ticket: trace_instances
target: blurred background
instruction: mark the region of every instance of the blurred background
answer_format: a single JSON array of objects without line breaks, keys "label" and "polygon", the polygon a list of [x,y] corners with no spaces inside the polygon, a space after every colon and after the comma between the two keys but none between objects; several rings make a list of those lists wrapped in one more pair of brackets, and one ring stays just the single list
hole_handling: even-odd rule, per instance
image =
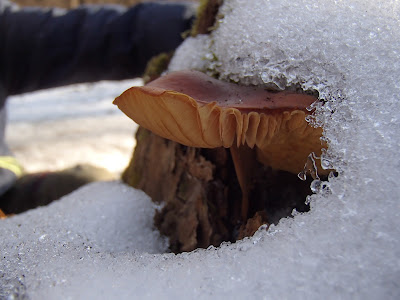
[{"label": "blurred background", "polygon": [[[136,4],[142,2],[151,2],[151,0],[18,0],[12,1],[22,6],[35,6],[54,7],[73,8],[82,4],[103,4],[107,3],[114,4],[118,4],[128,6]],[[159,0],[157,2],[197,2],[200,0]]]},{"label": "blurred background", "polygon": [[[8,124],[6,128],[6,140],[11,150],[27,172],[54,171],[61,170],[75,165],[84,163],[105,168],[118,176],[128,165],[136,142],[134,136],[137,126],[134,122],[123,114],[111,101],[131,86],[142,85],[142,81],[139,77],[124,81],[104,81],[95,83],[81,84],[29,93],[8,98],[7,104],[8,114]],[[21,6],[32,6],[74,8],[82,4],[119,4],[128,6],[147,1],[131,0],[15,0],[14,2]],[[179,2],[179,0],[165,0],[160,2]]]}]

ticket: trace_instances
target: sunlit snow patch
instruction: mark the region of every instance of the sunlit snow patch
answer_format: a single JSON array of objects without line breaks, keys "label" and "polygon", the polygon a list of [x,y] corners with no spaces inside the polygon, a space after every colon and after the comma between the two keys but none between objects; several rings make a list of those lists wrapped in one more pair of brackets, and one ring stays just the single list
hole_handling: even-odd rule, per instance
[{"label": "sunlit snow patch", "polygon": [[89,84],[77,84],[65,87],[54,88],[16,96],[8,97],[9,122],[33,122],[77,118],[81,117],[109,115],[112,114],[120,114],[120,111],[116,110],[110,104],[116,96],[118,96],[123,90],[135,85],[142,85],[142,79],[137,79],[133,80],[128,80],[117,82],[109,81],[105,81]]},{"label": "sunlit snow patch", "polygon": [[11,150],[23,166],[26,172],[56,171],[83,163],[105,168],[114,173],[121,173],[128,163],[135,143],[134,138],[135,124],[126,119],[122,113],[111,104],[114,98],[127,88],[133,85],[142,85],[142,79],[120,81],[104,81],[86,84],[79,84],[46,90],[10,97],[7,102],[8,117],[9,121],[6,130],[6,140]]}]

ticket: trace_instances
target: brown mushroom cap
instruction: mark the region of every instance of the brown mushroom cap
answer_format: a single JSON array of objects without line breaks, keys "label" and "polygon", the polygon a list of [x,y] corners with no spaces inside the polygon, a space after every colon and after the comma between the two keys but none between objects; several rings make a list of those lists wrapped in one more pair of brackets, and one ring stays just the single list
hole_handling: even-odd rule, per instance
[{"label": "brown mushroom cap", "polygon": [[323,129],[310,127],[304,118],[309,112],[305,109],[316,100],[313,96],[284,91],[280,92],[271,92],[258,87],[241,86],[236,84],[223,82],[196,71],[181,71],[171,73],[151,82],[145,86],[129,88],[113,101],[128,116],[137,123],[158,135],[188,146],[206,148],[227,147],[246,145],[257,150],[257,159],[264,164],[277,169],[298,173],[303,170],[309,153],[314,152],[319,156],[322,145],[320,139]]}]

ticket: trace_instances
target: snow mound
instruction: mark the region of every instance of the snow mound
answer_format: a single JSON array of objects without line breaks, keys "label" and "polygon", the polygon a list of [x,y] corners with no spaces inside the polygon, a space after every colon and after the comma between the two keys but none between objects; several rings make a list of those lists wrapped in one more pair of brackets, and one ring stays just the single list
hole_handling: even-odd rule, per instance
[{"label": "snow mound", "polygon": [[0,298],[4,297],[11,292],[16,296],[21,296],[19,288],[23,286],[34,299],[46,299],[54,286],[59,286],[56,290],[61,291],[72,281],[77,277],[80,281],[89,274],[96,277],[96,273],[92,273],[94,264],[106,269],[113,268],[111,262],[118,256],[132,256],[138,253],[163,253],[167,251],[167,242],[153,227],[153,218],[155,207],[148,196],[141,191],[133,189],[118,182],[102,182],[88,185],[46,207],[42,207],[23,214],[3,220],[0,229],[0,235],[3,239],[1,256],[2,260],[0,271]]},{"label": "snow mound", "polygon": [[152,225],[152,204],[143,194],[118,183],[101,183],[88,186],[54,204],[2,221],[0,232],[2,239],[0,274],[0,295],[26,295],[34,299],[65,298],[127,299],[178,298],[253,298],[318,299],[323,298],[400,299],[400,201],[399,117],[400,73],[400,4],[396,1],[369,1],[255,0],[251,2],[240,0],[227,0],[221,11],[223,17],[217,30],[209,36],[188,39],[178,50],[170,70],[197,68],[243,84],[261,84],[278,89],[289,87],[316,90],[326,105],[317,105],[315,114],[310,122],[324,125],[324,137],[330,146],[322,158],[324,166],[337,169],[340,176],[331,178],[318,193],[310,197],[311,211],[280,222],[267,231],[260,229],[255,236],[236,243],[177,255],[165,253],[165,241],[154,232]]}]

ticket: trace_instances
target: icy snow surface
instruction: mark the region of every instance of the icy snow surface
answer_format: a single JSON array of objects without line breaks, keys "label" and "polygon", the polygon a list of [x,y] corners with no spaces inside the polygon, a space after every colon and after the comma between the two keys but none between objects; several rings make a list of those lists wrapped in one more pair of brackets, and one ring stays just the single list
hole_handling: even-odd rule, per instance
[{"label": "icy snow surface", "polygon": [[287,87],[317,90],[326,104],[317,108],[312,122],[324,125],[324,135],[330,146],[323,158],[323,164],[339,171],[339,177],[332,177],[322,190],[311,198],[311,211],[280,222],[268,231],[262,229],[252,238],[215,248],[177,255],[165,253],[165,243],[152,228],[152,204],[143,194],[119,183],[99,183],[88,186],[52,205],[1,221],[0,234],[2,238],[0,276],[0,295],[26,295],[34,299],[60,299],[90,298],[103,299],[186,298],[346,299],[400,299],[400,188],[399,132],[400,58],[400,4],[396,1],[353,1],[275,0],[233,1],[226,0],[221,12],[224,17],[213,35],[188,39],[179,49],[170,69],[198,68],[220,76],[224,80],[232,80],[247,84],[262,84],[279,89]]}]

